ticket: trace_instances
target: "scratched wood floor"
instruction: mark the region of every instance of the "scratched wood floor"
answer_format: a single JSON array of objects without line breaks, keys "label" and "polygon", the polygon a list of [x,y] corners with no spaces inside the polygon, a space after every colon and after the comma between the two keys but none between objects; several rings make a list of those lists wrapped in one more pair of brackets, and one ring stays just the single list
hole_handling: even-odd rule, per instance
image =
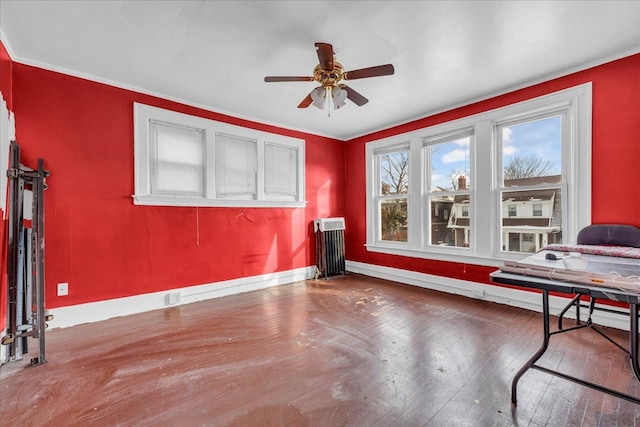
[{"label": "scratched wood floor", "polygon": [[[335,279],[305,282],[47,332],[47,364],[27,369],[22,361],[2,366],[0,374],[0,426],[469,426],[640,426],[640,406],[537,371],[528,371],[519,382],[519,405],[513,411],[510,404],[510,383],[515,372],[537,350],[541,340],[541,316],[536,313],[503,305],[450,295],[353,274]],[[640,385],[631,372],[627,356],[591,331],[552,336],[550,349],[539,363],[640,396]],[[627,333],[610,330],[623,343]]]}]

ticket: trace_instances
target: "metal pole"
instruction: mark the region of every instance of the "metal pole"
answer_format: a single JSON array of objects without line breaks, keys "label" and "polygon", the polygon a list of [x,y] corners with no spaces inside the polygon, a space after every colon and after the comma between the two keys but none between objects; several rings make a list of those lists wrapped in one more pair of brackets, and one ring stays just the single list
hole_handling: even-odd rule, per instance
[{"label": "metal pole", "polygon": [[542,290],[543,308],[543,326],[544,332],[543,343],[536,353],[526,363],[516,374],[512,382],[512,405],[517,406],[517,384],[521,376],[534,365],[537,360],[542,356],[548,347],[550,335],[549,303],[549,291],[545,289],[546,290]]},{"label": "metal pole", "polygon": [[44,202],[43,197],[45,174],[43,159],[38,159],[38,167],[37,176],[33,181],[32,187],[33,195],[33,210],[32,221],[33,233],[32,231],[33,241],[32,247],[33,253],[32,262],[34,263],[33,274],[33,284],[36,289],[36,318],[37,322],[35,326],[39,344],[39,352],[37,358],[32,359],[31,365],[41,364],[46,362],[45,353],[45,331],[46,327],[45,318],[45,293],[44,270]]}]

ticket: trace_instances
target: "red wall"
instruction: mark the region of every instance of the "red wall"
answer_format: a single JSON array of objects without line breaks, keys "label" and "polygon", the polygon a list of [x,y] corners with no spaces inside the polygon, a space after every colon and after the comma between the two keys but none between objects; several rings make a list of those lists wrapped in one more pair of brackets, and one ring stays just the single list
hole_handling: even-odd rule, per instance
[{"label": "red wall", "polygon": [[[39,156],[45,160],[45,168],[51,171],[45,198],[47,308],[51,308],[146,293],[292,269],[316,264],[311,223],[315,217],[344,216],[344,142],[237,119],[145,95],[21,64],[13,63],[13,104],[16,121],[16,138],[22,149],[24,165],[33,166]],[[306,139],[306,195],[308,203],[306,209],[236,208],[191,208],[135,206],[131,197],[134,191],[133,102],[138,102],[260,130]],[[58,282],[69,282],[69,296],[56,297]]]},{"label": "red wall", "polygon": [[[12,62],[0,51],[0,70],[10,70],[10,77],[0,77],[0,89],[9,91],[16,120],[17,141],[22,145],[23,163],[32,166],[39,156],[45,159],[46,168],[52,171],[45,196],[47,308],[52,308],[296,268],[315,264],[311,222],[315,217],[347,216],[347,258],[351,260],[485,283],[494,268],[373,253],[365,250],[365,142],[478,113],[591,81],[593,85],[593,123],[592,222],[616,222],[640,225],[640,200],[635,172],[640,161],[640,113],[636,103],[640,96],[640,54],[537,85],[342,143],[334,140],[237,119],[145,95]],[[270,209],[150,207],[133,205],[133,101],[306,140],[306,209]],[[69,297],[55,296],[57,282],[69,282]]]},{"label": "red wall", "polygon": [[637,173],[640,162],[640,53],[625,58],[490,99],[472,104],[349,141],[346,150],[346,161],[349,166],[346,191],[346,220],[349,225],[346,238],[348,260],[480,282],[489,283],[488,276],[495,268],[382,254],[367,251],[364,246],[366,239],[365,208],[366,181],[365,172],[365,143],[490,110],[588,82],[593,83],[592,166],[592,223],[625,223],[640,226],[640,188]]},{"label": "red wall", "polygon": [[0,91],[7,104],[8,109],[12,110],[12,71],[13,63],[5,47],[0,40]]}]

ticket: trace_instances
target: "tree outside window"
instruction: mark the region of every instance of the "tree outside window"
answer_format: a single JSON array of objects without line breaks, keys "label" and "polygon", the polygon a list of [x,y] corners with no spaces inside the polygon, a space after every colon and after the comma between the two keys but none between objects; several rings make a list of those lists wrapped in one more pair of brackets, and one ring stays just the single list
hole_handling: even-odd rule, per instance
[{"label": "tree outside window", "polygon": [[408,196],[409,190],[408,186],[409,180],[409,154],[408,150],[403,150],[378,155],[380,182],[380,218],[381,240],[401,242],[408,242]]}]

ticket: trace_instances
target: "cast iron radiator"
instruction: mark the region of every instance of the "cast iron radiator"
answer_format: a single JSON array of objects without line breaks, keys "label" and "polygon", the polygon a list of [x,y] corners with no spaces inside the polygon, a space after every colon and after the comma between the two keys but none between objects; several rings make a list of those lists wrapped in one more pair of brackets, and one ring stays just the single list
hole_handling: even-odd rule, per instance
[{"label": "cast iron radiator", "polygon": [[322,218],[314,220],[314,228],[316,239],[316,278],[322,275],[325,279],[329,276],[343,274],[346,272],[345,263],[345,250],[344,237],[345,223],[344,218]]}]

